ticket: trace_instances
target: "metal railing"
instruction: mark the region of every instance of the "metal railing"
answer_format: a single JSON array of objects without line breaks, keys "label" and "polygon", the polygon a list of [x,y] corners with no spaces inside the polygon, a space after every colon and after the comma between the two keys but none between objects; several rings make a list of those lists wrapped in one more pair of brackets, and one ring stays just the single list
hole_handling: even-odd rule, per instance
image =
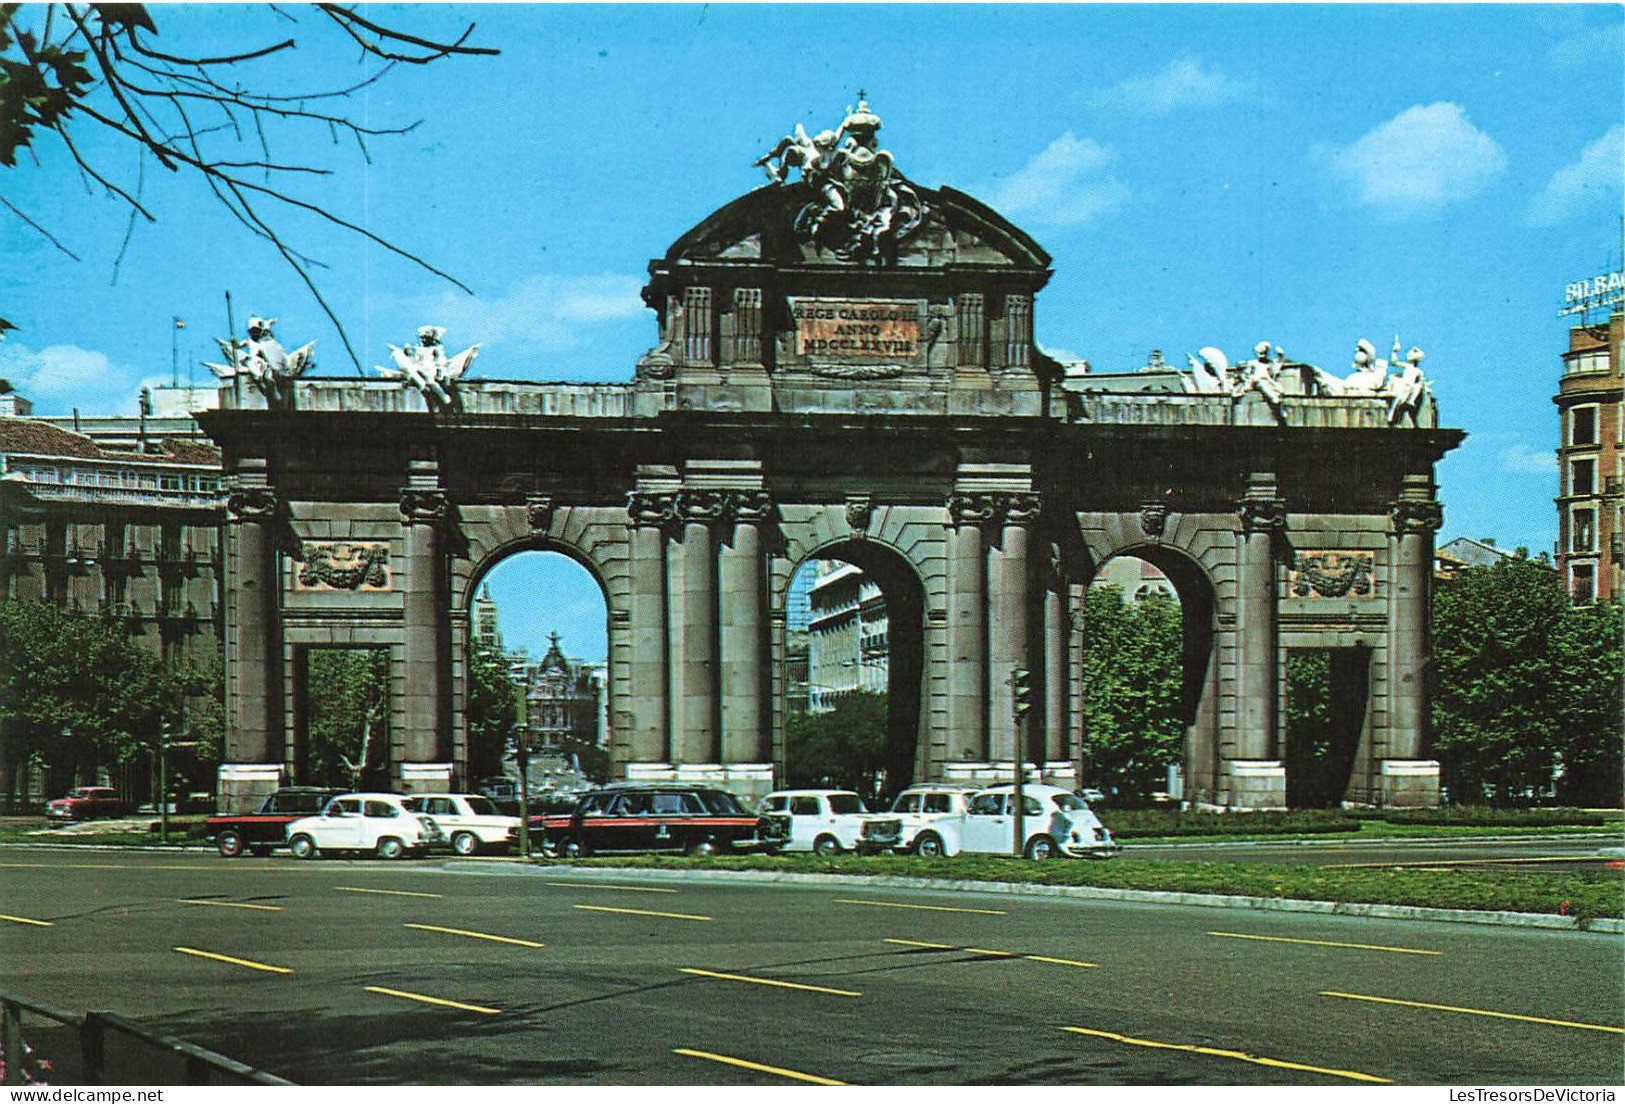
[{"label": "metal railing", "polygon": [[[115,1013],[95,1011],[75,1013],[0,992],[0,1085],[17,1086],[32,1084],[114,1085],[289,1085],[293,1083],[200,1046],[148,1030]],[[35,1043],[24,1041],[24,1013],[42,1022],[29,1028]]]}]

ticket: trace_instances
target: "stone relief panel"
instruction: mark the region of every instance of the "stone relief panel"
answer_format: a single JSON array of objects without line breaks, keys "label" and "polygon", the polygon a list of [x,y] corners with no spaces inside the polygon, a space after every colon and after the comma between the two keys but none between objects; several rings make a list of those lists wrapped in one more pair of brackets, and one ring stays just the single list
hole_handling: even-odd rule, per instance
[{"label": "stone relief panel", "polygon": [[301,543],[299,556],[293,565],[293,589],[297,591],[319,591],[342,590],[372,592],[387,591],[392,588],[392,575],[389,563],[389,546],[387,542],[307,541]]},{"label": "stone relief panel", "polygon": [[1295,562],[1288,572],[1288,593],[1293,597],[1310,599],[1327,598],[1367,597],[1372,594],[1376,555],[1374,550],[1302,550],[1297,552]]}]

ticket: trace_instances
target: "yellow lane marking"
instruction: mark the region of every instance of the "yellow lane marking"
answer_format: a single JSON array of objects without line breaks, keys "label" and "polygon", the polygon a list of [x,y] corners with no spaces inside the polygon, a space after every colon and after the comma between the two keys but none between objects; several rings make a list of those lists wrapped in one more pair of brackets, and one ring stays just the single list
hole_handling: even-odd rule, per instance
[{"label": "yellow lane marking", "polygon": [[192,899],[177,899],[177,903],[202,906],[221,907],[268,911],[281,911],[281,906],[269,906],[246,903],[225,902],[208,900]]},{"label": "yellow lane marking", "polygon": [[413,929],[457,935],[534,948],[545,947],[543,943],[521,939],[452,928],[406,922],[405,927]]},{"label": "yellow lane marking", "polygon": [[1084,968],[1099,968],[1098,964],[1090,962],[1035,955],[1026,955],[1025,958],[1033,961]]},{"label": "yellow lane marking", "polygon": [[862,995],[858,992],[805,984],[690,968],[681,968],[680,972],[703,977],[752,983],[856,998]]},{"label": "yellow lane marking", "polygon": [[961,950],[970,953],[1002,957],[1018,957],[1033,961],[1085,968],[1097,968],[1099,964],[1053,957],[1015,952],[968,947],[963,948],[952,945],[891,938],[885,938],[883,942],[899,945],[930,949],[954,951]]},{"label": "yellow lane marking", "polygon": [[8,921],[21,924],[46,927],[53,926],[52,922],[43,921],[22,917],[0,914],[0,920]]},{"label": "yellow lane marking", "polygon": [[1003,910],[997,910],[911,904],[850,899],[835,899],[835,903],[875,907],[882,907],[955,913],[968,913],[988,915],[1007,915]]},{"label": "yellow lane marking", "polygon": [[1573,1028],[1625,1034],[1625,1027],[1576,1022],[1487,1010],[1461,1007],[1334,991],[1322,991],[1320,995],[1331,997],[1490,1017]]},{"label": "yellow lane marking", "polygon": [[1437,950],[1408,948],[1333,941],[1324,941],[1300,938],[1281,937],[1218,931],[1210,931],[1205,934],[1217,937],[1308,945],[1422,955],[1440,956],[1445,952]]},{"label": "yellow lane marking", "polygon": [[267,972],[282,974],[289,974],[293,972],[290,968],[280,967],[200,950],[194,948],[177,946],[172,949],[180,953],[246,967]]},{"label": "yellow lane marking", "polygon": [[1301,1071],[1340,1077],[1371,1083],[1392,1084],[1391,1080],[1360,1072],[1319,1067],[1248,1054],[1244,1052],[1186,1044],[1175,1044],[1131,1037],[1112,1032],[1070,1026],[1062,1029],[1077,1034],[1102,1038],[1130,1045],[1181,1051],[1209,1056],[1228,1058],[1268,1067]]},{"label": "yellow lane marking", "polygon": [[576,904],[571,906],[579,910],[669,918],[699,921],[709,921],[713,919],[709,916],[613,907]]},{"label": "yellow lane marking", "polygon": [[[56,869],[90,869],[121,870],[130,868],[117,864],[59,863],[8,863],[2,864],[5,868]],[[149,866],[142,869],[151,869]]]},{"label": "yellow lane marking", "polygon": [[787,1069],[756,1063],[733,1057],[683,1048],[675,1048],[673,1053],[680,1055],[702,1059],[819,1085],[832,1086],[844,1086],[845,1082]]},{"label": "yellow lane marking", "polygon": [[575,888],[636,892],[675,894],[679,892],[677,889],[658,887],[595,884],[564,881],[544,881],[545,885]]},{"label": "yellow lane marking", "polygon": [[425,995],[375,986],[365,986],[366,991],[467,1011],[493,1015],[501,1014],[501,1010],[487,1007],[463,1003]]},{"label": "yellow lane marking", "polygon": [[337,886],[333,888],[338,891],[380,895],[388,895],[438,899],[443,898],[444,894],[421,892],[375,889],[345,886]]}]

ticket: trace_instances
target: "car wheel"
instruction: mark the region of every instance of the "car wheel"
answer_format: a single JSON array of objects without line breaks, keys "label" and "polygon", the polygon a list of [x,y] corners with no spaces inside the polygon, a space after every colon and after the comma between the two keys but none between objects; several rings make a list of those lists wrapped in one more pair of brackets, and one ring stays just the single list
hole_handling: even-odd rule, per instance
[{"label": "car wheel", "polygon": [[304,833],[292,837],[289,844],[291,853],[295,858],[305,860],[316,857],[317,849],[312,838]]},{"label": "car wheel", "polygon": [[589,849],[580,839],[573,837],[568,837],[555,849],[563,858],[583,858],[588,855]]},{"label": "car wheel", "polygon": [[375,851],[378,858],[392,860],[401,858],[405,852],[405,847],[402,841],[395,837],[382,837],[377,843]]},{"label": "car wheel", "polygon": [[1031,860],[1047,860],[1056,856],[1056,843],[1050,835],[1040,834],[1029,841],[1025,849],[1025,857]]},{"label": "car wheel", "polygon": [[227,830],[220,833],[216,838],[216,844],[219,854],[224,857],[231,858],[240,856],[246,848],[242,835],[234,830]]},{"label": "car wheel", "polygon": [[936,832],[925,832],[920,835],[914,845],[914,850],[917,855],[928,857],[943,857],[946,853],[945,846],[941,837]]},{"label": "car wheel", "polygon": [[692,842],[685,851],[691,856],[706,857],[714,855],[718,852],[718,846],[715,840],[709,837]]},{"label": "car wheel", "polygon": [[468,856],[473,855],[480,849],[480,842],[477,836],[470,832],[459,832],[454,835],[451,840],[452,851],[461,856]]},{"label": "car wheel", "polygon": [[813,847],[814,853],[821,857],[833,857],[841,854],[843,849],[838,840],[830,835],[822,835],[817,838]]}]

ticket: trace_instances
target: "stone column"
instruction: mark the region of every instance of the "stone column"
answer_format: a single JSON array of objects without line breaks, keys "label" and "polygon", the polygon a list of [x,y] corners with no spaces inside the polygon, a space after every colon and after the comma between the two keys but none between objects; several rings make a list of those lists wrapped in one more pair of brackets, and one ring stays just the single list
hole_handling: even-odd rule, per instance
[{"label": "stone column", "polygon": [[951,591],[947,632],[949,655],[949,739],[946,759],[950,764],[967,758],[988,759],[987,578],[985,538],[982,526],[994,518],[994,504],[988,495],[954,494],[947,503],[949,522],[954,528],[950,550],[949,574]]},{"label": "stone column", "polygon": [[682,691],[681,726],[673,745],[681,751],[673,757],[678,766],[721,763],[721,750],[719,742],[717,560],[713,525],[721,518],[726,502],[722,491],[684,491],[678,495],[677,510],[683,525],[682,551],[683,593]]},{"label": "stone column", "polygon": [[734,519],[730,547],[722,553],[719,571],[722,601],[721,652],[726,710],[722,719],[722,762],[726,764],[762,764],[771,760],[766,726],[770,715],[767,696],[767,604],[760,528],[770,515],[772,506],[769,496],[762,491],[743,491],[730,494]]},{"label": "stone column", "polygon": [[395,767],[403,793],[452,784],[447,683],[450,669],[449,624],[443,533],[450,520],[450,501],[444,492],[428,482],[436,477],[431,463],[413,462],[413,475],[402,493],[400,506],[405,533],[406,580],[403,598],[405,688],[403,706],[402,761]]},{"label": "stone column", "polygon": [[1285,774],[1278,755],[1278,656],[1276,544],[1285,527],[1285,504],[1275,497],[1274,477],[1255,475],[1238,509],[1241,524],[1236,605],[1237,665],[1237,726],[1234,757],[1227,766],[1232,805],[1258,808],[1283,806],[1285,799]]},{"label": "stone column", "polygon": [[1421,478],[1422,486],[1407,486],[1391,509],[1393,528],[1389,549],[1388,699],[1386,753],[1379,764],[1382,805],[1436,806],[1438,802],[1438,762],[1419,758],[1427,742],[1430,704],[1430,597],[1433,559],[1433,535],[1442,523],[1442,506],[1432,498],[1431,480]]},{"label": "stone column", "polygon": [[[223,812],[241,812],[258,807],[258,799],[283,782],[284,744],[282,718],[283,695],[275,528],[282,522],[277,493],[262,485],[241,485],[227,496],[226,622],[228,726],[225,762],[219,769],[219,806]],[[263,460],[249,479],[264,479]]]},{"label": "stone column", "polygon": [[[1013,493],[999,496],[1004,515],[995,581],[989,597],[990,639],[989,683],[991,744],[990,758],[997,761],[1016,759],[1016,726],[1013,714],[1013,669],[1032,669],[1029,645],[1030,621],[1030,562],[1028,549],[1030,529],[1039,512],[1039,496],[1032,493]],[[1022,724],[1023,732],[1031,732],[1031,717]],[[1030,742],[1021,751],[1030,758],[1032,748]]]},{"label": "stone column", "polygon": [[630,632],[631,636],[631,711],[633,719],[631,763],[657,763],[670,761],[670,744],[667,601],[666,586],[665,529],[674,519],[675,496],[669,493],[632,492],[627,506],[632,523]]},{"label": "stone column", "polygon": [[1044,652],[1045,666],[1044,757],[1046,762],[1059,762],[1067,759],[1070,755],[1066,740],[1070,684],[1069,675],[1069,642],[1071,625],[1067,607],[1067,585],[1063,579],[1053,581],[1044,596]]}]

